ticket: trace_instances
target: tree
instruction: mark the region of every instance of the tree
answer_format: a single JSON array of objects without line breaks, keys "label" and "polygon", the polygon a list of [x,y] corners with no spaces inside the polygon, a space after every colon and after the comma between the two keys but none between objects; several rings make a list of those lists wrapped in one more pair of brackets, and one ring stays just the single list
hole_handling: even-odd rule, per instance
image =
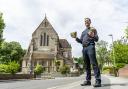
[{"label": "tree", "polygon": [[[123,67],[126,65],[124,64],[128,64],[128,57],[127,59],[128,55],[128,46],[123,40],[122,42],[122,38],[121,40],[114,41],[114,43],[113,47],[111,51],[110,58],[112,59],[113,63],[115,63],[115,65],[113,67],[113,72],[116,77],[120,75],[119,74],[118,70]],[[114,54],[113,56],[113,52],[114,50]],[[115,58],[115,62],[114,60],[113,58]]]},{"label": "tree", "polygon": [[0,12],[0,47],[3,41],[3,30],[5,26],[4,21],[2,16],[4,15]]},{"label": "tree", "polygon": [[25,53],[23,49],[21,47],[20,43],[13,41],[11,42],[3,42],[1,46],[0,55],[0,62],[3,63],[7,63],[11,61],[13,61],[20,62],[21,60],[21,59]]},{"label": "tree", "polygon": [[128,40],[128,25],[125,29],[125,36]]},{"label": "tree", "polygon": [[[128,44],[122,43],[122,41],[118,40],[114,42],[114,49],[113,49],[112,48],[112,52],[114,50],[115,51],[114,53],[116,54],[114,54],[116,60],[116,64],[119,63],[123,63],[128,64]],[[111,51],[111,55],[112,53]],[[114,55],[111,56],[112,57]]]},{"label": "tree", "polygon": [[108,59],[109,55],[107,48],[107,45],[108,43],[102,40],[98,42],[96,46],[96,49],[98,62],[99,63],[101,72],[102,72],[103,66],[105,62],[109,61],[109,57]]}]

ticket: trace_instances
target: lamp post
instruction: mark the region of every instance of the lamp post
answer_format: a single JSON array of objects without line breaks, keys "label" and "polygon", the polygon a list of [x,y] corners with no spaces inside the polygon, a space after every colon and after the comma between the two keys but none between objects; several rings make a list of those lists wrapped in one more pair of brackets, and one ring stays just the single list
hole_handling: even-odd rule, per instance
[{"label": "lamp post", "polygon": [[115,61],[116,63],[115,58],[115,51],[114,46],[113,35],[111,34],[108,35],[111,36],[112,40],[112,45],[113,49],[112,53],[113,51],[113,57],[114,63],[113,64],[115,68],[116,66],[116,65]]},{"label": "lamp post", "polygon": [[113,57],[113,62],[114,60],[113,64],[114,68],[114,72],[115,76],[117,76],[116,69],[116,65],[115,52],[114,43],[113,39],[113,35],[111,34],[107,35],[110,36],[112,39],[112,43],[113,51],[112,49]]}]

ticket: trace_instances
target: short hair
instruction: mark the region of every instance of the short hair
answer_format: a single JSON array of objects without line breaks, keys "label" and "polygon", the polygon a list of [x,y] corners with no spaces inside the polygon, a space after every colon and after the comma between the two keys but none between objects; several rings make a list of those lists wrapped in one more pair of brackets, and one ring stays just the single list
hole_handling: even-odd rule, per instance
[{"label": "short hair", "polygon": [[91,19],[86,17],[86,18],[83,19],[86,20],[88,19],[91,23]]}]

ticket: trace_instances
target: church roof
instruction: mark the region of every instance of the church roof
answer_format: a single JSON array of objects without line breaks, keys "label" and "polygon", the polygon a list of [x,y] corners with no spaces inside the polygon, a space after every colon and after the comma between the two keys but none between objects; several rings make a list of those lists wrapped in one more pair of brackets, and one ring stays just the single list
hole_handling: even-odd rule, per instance
[{"label": "church roof", "polygon": [[71,48],[71,46],[66,39],[59,39],[60,47],[63,48]]},{"label": "church roof", "polygon": [[37,28],[33,33],[32,35],[36,32],[39,27],[48,27],[52,28],[52,30],[57,34],[55,35],[59,35],[57,33],[47,18],[45,14],[45,18],[44,19]]}]

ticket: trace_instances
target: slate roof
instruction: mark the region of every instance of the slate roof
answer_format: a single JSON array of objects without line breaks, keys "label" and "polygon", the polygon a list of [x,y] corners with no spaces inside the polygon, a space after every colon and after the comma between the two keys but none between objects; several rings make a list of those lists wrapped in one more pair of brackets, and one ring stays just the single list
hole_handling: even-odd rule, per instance
[{"label": "slate roof", "polygon": [[63,48],[71,48],[71,46],[66,39],[59,39],[60,47]]}]

